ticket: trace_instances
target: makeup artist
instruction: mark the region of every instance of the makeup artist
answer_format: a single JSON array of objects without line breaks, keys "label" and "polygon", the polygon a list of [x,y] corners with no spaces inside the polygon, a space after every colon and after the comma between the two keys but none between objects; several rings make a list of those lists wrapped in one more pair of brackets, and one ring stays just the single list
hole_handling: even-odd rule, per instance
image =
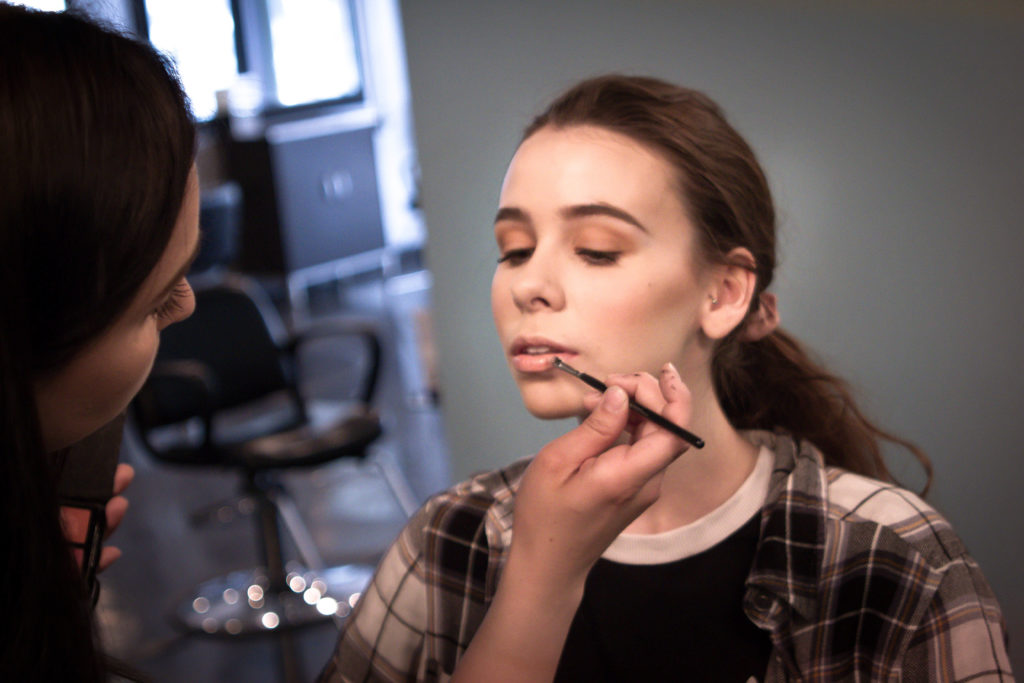
[{"label": "makeup artist", "polygon": [[[0,461],[3,615],[0,639],[0,680],[9,681],[104,681],[117,669],[101,653],[83,574],[64,536],[81,536],[83,519],[71,509],[66,514],[67,529],[62,528],[56,486],[60,452],[74,460],[79,444],[117,419],[142,384],[152,365],[161,330],[189,315],[195,303],[184,274],[198,247],[198,185],[193,163],[195,131],[187,102],[171,64],[149,47],[69,13],[44,13],[0,3],[0,417]],[[130,474],[122,468],[113,490],[123,488]],[[108,517],[124,513],[123,501],[107,508]]]},{"label": "makeup artist", "polygon": [[[843,382],[811,359],[801,344],[780,327],[773,282],[777,228],[768,184],[752,150],[707,96],[656,79],[611,75],[582,82],[563,94],[530,124],[504,178],[494,230],[500,255],[490,297],[499,338],[526,407],[540,419],[580,416],[582,424],[529,458],[462,483],[428,501],[389,550],[346,627],[323,679],[333,681],[782,681],[885,680],[924,681],[1011,680],[1000,607],[980,570],[946,520],[918,496],[895,485],[879,449],[884,440],[904,446],[931,474],[927,458],[910,444],[883,431],[861,413]],[[627,409],[626,396],[700,436],[707,444],[699,450]],[[600,396],[554,365],[555,358],[612,386]]]}]

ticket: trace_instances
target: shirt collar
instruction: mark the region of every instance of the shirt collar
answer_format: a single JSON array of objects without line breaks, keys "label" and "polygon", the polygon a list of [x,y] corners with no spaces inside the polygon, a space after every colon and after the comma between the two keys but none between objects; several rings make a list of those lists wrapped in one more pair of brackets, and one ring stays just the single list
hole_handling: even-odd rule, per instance
[{"label": "shirt collar", "polygon": [[[805,618],[812,620],[817,612],[817,595],[824,557],[827,498],[827,483],[822,455],[809,442],[798,443],[788,434],[758,431],[745,434],[755,444],[767,446],[775,452],[775,462],[768,494],[762,513],[761,537],[747,585],[760,595],[771,595]],[[755,601],[764,612],[769,612],[768,600]]]}]

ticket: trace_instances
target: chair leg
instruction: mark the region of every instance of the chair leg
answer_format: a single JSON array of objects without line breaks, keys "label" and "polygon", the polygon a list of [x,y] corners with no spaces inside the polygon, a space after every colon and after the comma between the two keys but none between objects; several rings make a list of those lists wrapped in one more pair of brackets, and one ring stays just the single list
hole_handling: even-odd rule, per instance
[{"label": "chair leg", "polygon": [[370,565],[350,564],[328,567],[322,557],[293,497],[282,484],[267,490],[268,498],[276,508],[285,527],[295,543],[300,558],[304,564],[308,575],[316,576],[325,589],[324,594],[330,596],[339,602],[339,606],[332,616],[336,626],[340,628],[349,612],[369,582],[374,568]]},{"label": "chair leg", "polygon": [[259,516],[259,530],[257,534],[257,541],[260,546],[269,581],[268,590],[276,593],[288,589],[286,578],[278,517],[278,507],[274,500],[276,483],[256,482],[255,477],[250,475],[249,485],[253,488]]},{"label": "chair leg", "polygon": [[[294,501],[282,485],[269,473],[246,473],[244,494],[254,501],[258,518],[258,541],[264,565],[261,569],[235,572],[200,584],[195,598],[177,608],[176,615],[189,631],[232,636],[244,634],[276,632],[280,636],[290,629],[331,619],[340,627],[372,577],[373,566],[352,564],[326,568]],[[303,560],[308,566],[301,572],[289,572],[285,565],[281,534],[282,523],[293,538]],[[282,671],[288,681],[294,680],[296,656],[289,637],[281,641]]]},{"label": "chair leg", "polygon": [[325,563],[307,526],[304,522],[293,498],[284,487],[279,487],[267,493],[269,500],[276,507],[281,519],[290,535],[294,541],[299,555],[307,569],[314,571],[322,571],[325,567]]},{"label": "chair leg", "polygon": [[[281,613],[280,618],[287,624],[288,602],[298,604],[298,596],[292,594],[287,583],[281,539],[278,512],[280,508],[281,488],[276,482],[256,482],[251,475],[249,484],[260,490],[254,494],[257,504],[260,522],[259,541],[267,570],[269,584],[264,594],[265,598],[269,600],[276,595],[285,599],[280,600]],[[304,679],[300,658],[295,640],[291,632],[284,628],[276,635],[280,656],[280,668],[281,680],[285,683],[301,683]]]},{"label": "chair leg", "polygon": [[407,518],[412,516],[420,506],[406,478],[399,468],[388,459],[378,456],[369,459],[377,467],[395,499]]},{"label": "chair leg", "polygon": [[294,636],[291,632],[286,631],[278,634],[278,644],[281,656],[281,680],[285,683],[302,683],[306,680]]}]

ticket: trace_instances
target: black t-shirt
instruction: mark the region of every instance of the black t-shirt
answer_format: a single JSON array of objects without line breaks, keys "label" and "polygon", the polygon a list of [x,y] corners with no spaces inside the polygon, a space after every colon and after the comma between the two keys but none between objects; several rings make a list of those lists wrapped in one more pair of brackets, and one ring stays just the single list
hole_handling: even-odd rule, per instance
[{"label": "black t-shirt", "polygon": [[584,596],[568,634],[555,678],[558,682],[711,681],[718,683],[747,683],[752,677],[759,682],[764,678],[771,651],[770,636],[748,620],[742,608],[746,579],[751,567],[758,540],[760,516],[755,514],[746,524],[723,541],[701,553],[662,565],[626,564],[600,559],[588,575]]}]

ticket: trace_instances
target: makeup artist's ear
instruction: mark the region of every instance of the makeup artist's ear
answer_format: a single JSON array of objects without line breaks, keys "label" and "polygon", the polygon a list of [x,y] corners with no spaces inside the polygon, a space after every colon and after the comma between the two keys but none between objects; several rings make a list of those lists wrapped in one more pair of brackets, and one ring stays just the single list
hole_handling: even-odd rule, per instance
[{"label": "makeup artist's ear", "polygon": [[755,261],[750,251],[742,246],[730,251],[724,264],[713,266],[707,288],[707,298],[703,303],[701,319],[702,330],[710,339],[722,339],[743,321],[751,302],[756,284]]}]

